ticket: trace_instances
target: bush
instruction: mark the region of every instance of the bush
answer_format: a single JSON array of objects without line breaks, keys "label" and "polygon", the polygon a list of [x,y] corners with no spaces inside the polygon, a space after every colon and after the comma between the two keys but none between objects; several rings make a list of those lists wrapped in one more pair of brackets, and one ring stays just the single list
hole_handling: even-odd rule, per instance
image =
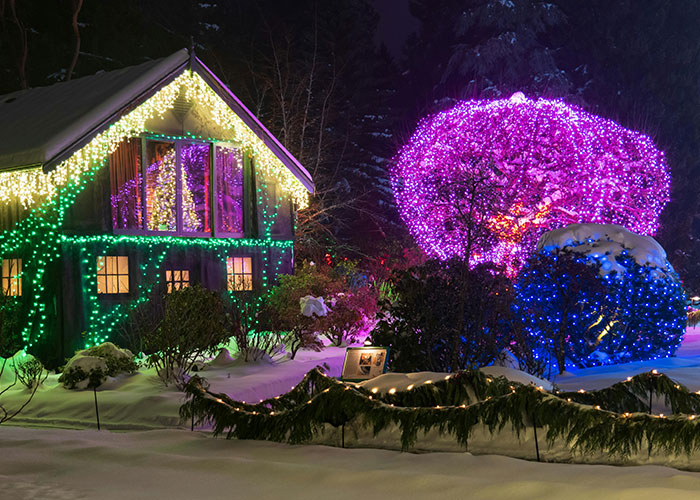
[{"label": "bush", "polygon": [[272,357],[282,347],[282,336],[280,332],[255,332],[253,325],[256,321],[256,317],[259,313],[262,298],[254,295],[239,297],[231,294],[229,322],[231,333],[231,338],[235,341],[239,354],[245,362],[257,361],[267,356]]},{"label": "bush", "polygon": [[329,311],[326,315],[318,318],[314,326],[325,337],[334,345],[340,346],[344,343],[351,343],[357,341],[357,335],[368,323],[373,322],[377,312],[377,299],[373,289],[368,286],[364,286],[353,292],[340,293],[330,298]]},{"label": "bush", "polygon": [[192,286],[174,291],[164,298],[164,315],[162,321],[154,328],[145,333],[144,342],[150,366],[154,366],[160,378],[167,384],[174,382],[180,387],[184,381],[184,375],[190,372],[198,359],[207,354],[215,353],[219,345],[227,341],[229,337],[229,331],[226,327],[226,304],[218,293],[210,291],[196,284]]},{"label": "bush", "polygon": [[108,376],[112,377],[122,374],[134,373],[138,368],[133,355],[128,349],[121,349],[109,341],[102,344],[79,351],[68,361],[63,370],[59,380],[66,388],[71,389],[88,387],[89,383],[94,383],[99,379],[98,387]]},{"label": "bush", "polygon": [[514,309],[537,346],[536,355],[549,365],[554,365],[560,374],[565,370],[567,363],[583,368],[592,366],[666,357],[672,354],[680,344],[685,328],[685,296],[677,276],[670,266],[666,269],[639,265],[624,252],[615,258],[615,262],[623,271],[600,275],[601,264],[596,258],[565,249],[541,250],[530,259],[522,270],[516,283],[517,293]]},{"label": "bush", "polygon": [[43,365],[39,360],[28,354],[25,359],[19,362],[13,360],[13,367],[18,379],[26,388],[31,389],[41,384],[47,378],[48,374]]},{"label": "bush", "polygon": [[383,301],[379,317],[380,321],[371,336],[372,344],[390,346],[390,365],[393,370],[407,372],[424,370],[444,372],[491,364],[507,343],[510,320],[510,306],[512,287],[510,280],[489,266],[479,266],[471,270],[464,262],[456,260],[445,263],[433,259],[420,266],[394,273],[391,279],[393,283],[391,300]]},{"label": "bush", "polygon": [[[340,345],[344,342],[353,342],[359,332],[366,323],[373,321],[377,310],[377,295],[366,274],[359,270],[357,264],[351,261],[343,261],[335,267],[312,265],[304,262],[292,276],[281,276],[279,285],[271,289],[257,317],[257,329],[286,332],[285,341],[293,358],[300,349],[320,350],[322,346],[318,338],[319,334],[326,336],[333,344]],[[305,296],[323,297],[329,307],[325,316],[314,315],[309,318],[301,314],[300,301]]]}]

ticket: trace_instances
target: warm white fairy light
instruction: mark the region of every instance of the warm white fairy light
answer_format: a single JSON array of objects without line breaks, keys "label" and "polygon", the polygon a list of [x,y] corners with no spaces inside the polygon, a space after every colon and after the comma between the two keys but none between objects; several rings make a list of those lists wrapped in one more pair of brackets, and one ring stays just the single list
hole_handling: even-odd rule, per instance
[{"label": "warm white fairy light", "polygon": [[232,131],[235,138],[254,157],[256,166],[263,174],[276,179],[281,187],[290,195],[299,208],[308,207],[308,195],[305,187],[262,141],[204,81],[197,73],[186,71],[172,82],[158,91],[155,95],[97,135],[93,140],[47,174],[39,167],[0,173],[0,203],[6,203],[18,199],[26,209],[55,196],[60,188],[70,183],[77,184],[83,175],[113,152],[124,139],[146,133],[146,122],[156,117],[162,117],[172,106],[183,89],[187,98],[192,99],[209,109],[214,121],[221,127]]}]

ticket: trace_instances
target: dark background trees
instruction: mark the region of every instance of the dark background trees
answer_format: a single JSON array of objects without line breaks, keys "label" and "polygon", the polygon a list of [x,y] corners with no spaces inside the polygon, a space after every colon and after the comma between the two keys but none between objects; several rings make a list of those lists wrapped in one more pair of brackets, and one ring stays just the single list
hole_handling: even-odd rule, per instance
[{"label": "dark background trees", "polygon": [[401,235],[386,174],[390,159],[420,117],[454,103],[455,99],[507,96],[518,89],[531,96],[562,97],[589,110],[651,135],[666,154],[672,173],[672,200],[662,215],[662,229],[657,236],[690,290],[700,289],[700,211],[695,194],[700,187],[700,82],[700,3],[693,0],[606,1],[553,0],[549,2],[517,0],[406,0],[419,28],[405,44],[402,58],[396,61],[375,42],[379,17],[373,0],[320,1],[240,0],[228,2],[200,2],[179,0],[55,1],[0,0],[0,93],[49,84],[162,57],[189,45],[193,36],[198,54],[314,175],[318,188],[311,210],[300,213],[300,257],[318,258],[328,252],[373,254],[388,236]]}]

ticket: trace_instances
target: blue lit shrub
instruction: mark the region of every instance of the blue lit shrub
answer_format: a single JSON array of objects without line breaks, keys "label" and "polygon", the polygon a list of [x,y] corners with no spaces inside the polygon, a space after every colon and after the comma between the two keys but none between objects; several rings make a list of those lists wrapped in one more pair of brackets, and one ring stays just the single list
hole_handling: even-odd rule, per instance
[{"label": "blue lit shrub", "polygon": [[538,252],[527,261],[515,283],[516,297],[513,308],[516,316],[520,318],[526,334],[536,341],[535,356],[543,360],[553,369],[563,372],[568,364],[581,368],[599,365],[660,358],[673,355],[680,345],[685,329],[685,295],[678,276],[669,264],[663,269],[639,265],[623,251],[616,261],[624,269],[623,273],[614,272],[601,276],[599,261],[594,257],[568,250],[555,248]]}]

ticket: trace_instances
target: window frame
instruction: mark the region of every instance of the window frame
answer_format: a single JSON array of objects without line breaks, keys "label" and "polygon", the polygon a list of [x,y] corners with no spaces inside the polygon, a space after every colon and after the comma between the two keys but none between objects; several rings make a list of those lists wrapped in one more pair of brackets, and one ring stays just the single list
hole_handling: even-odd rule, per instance
[{"label": "window frame", "polygon": [[[96,288],[95,292],[97,296],[117,297],[123,297],[131,295],[132,291],[131,280],[131,265],[129,255],[95,255],[95,264],[96,268],[95,272]],[[117,292],[99,292],[99,276],[105,276],[105,290],[108,290],[108,277],[116,277],[117,285]],[[108,257],[116,259],[116,273],[109,274],[107,271],[108,267],[107,262]],[[127,291],[119,291],[119,276],[126,276],[127,282]],[[126,273],[119,273],[119,258],[126,258]],[[104,258],[104,274],[101,274],[98,268],[98,259]]]},{"label": "window frame", "polygon": [[[216,162],[215,147],[220,146],[241,149],[240,141],[207,140],[177,136],[172,136],[152,134],[144,134],[139,137],[141,141],[141,184],[139,188],[142,200],[142,218],[139,229],[120,229],[112,227],[113,234],[137,235],[142,236],[166,236],[204,238],[214,237],[231,238],[244,238],[247,231],[247,224],[249,196],[246,187],[248,180],[248,174],[242,164],[243,174],[243,233],[216,231],[217,216],[216,195],[217,180],[215,160]],[[147,229],[148,213],[147,185],[148,153],[147,146],[148,141],[171,142],[175,145],[176,153],[176,231],[153,231]],[[209,149],[209,172],[210,186],[208,195],[210,207],[209,222],[210,231],[183,231],[182,194],[182,172],[181,151],[182,145],[193,144],[207,145]]]},{"label": "window frame", "polygon": [[[0,271],[0,275],[3,295],[7,297],[22,297],[23,288],[22,275],[23,277],[22,266],[22,257],[2,257],[2,268]],[[8,265],[8,276],[5,276],[5,262],[16,262],[18,269],[14,275],[12,273],[12,267]],[[7,293],[12,291],[13,281],[17,286],[18,293]]]},{"label": "window frame", "polygon": [[[181,268],[177,269],[170,267],[164,270],[165,283],[166,287],[166,292],[169,294],[174,291],[181,290],[190,286],[191,282],[190,278],[191,276],[191,270]],[[174,276],[175,271],[180,273],[180,279],[175,281]],[[182,278],[182,273],[187,272],[187,279],[185,282]],[[168,273],[172,274],[171,275],[171,279],[168,281]],[[179,284],[179,287],[175,287],[175,284]]]},{"label": "window frame", "polygon": [[[256,290],[255,267],[255,259],[253,255],[245,254],[247,255],[231,255],[227,256],[225,262],[226,289],[228,292],[239,293],[248,293]],[[228,263],[230,258],[232,261],[232,270],[235,269],[235,261],[232,259],[250,259],[250,273],[244,273],[236,274],[235,270],[229,275],[229,267]],[[250,274],[250,289],[237,290],[231,286],[235,281],[230,278],[237,276],[246,276]]]}]

